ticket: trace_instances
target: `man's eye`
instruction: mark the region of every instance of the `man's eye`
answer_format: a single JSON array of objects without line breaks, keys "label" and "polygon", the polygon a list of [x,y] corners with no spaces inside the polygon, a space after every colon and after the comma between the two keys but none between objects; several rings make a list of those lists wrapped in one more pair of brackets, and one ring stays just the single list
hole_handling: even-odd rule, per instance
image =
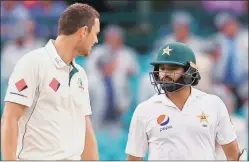
[{"label": "man's eye", "polygon": [[168,67],[169,70],[176,70],[180,67],[171,66],[173,67]]}]

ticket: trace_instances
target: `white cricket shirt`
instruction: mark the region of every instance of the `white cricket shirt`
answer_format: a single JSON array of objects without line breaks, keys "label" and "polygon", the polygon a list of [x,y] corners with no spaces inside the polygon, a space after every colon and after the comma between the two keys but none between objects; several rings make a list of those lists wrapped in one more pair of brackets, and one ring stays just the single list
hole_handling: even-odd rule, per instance
[{"label": "white cricket shirt", "polygon": [[149,160],[215,160],[215,142],[216,140],[222,145],[230,143],[236,139],[236,135],[233,126],[230,121],[229,115],[225,106],[221,99],[214,95],[208,94],[194,88],[192,88],[191,94],[185,104],[184,108],[180,111],[173,102],[168,99],[165,94],[155,95],[146,101],[138,105],[133,115],[130,127],[126,149],[126,153],[138,157],[144,157],[149,148]]},{"label": "white cricket shirt", "polygon": [[19,123],[18,143],[17,154],[19,160],[80,160],[80,156],[84,149],[85,141],[85,133],[86,129],[85,124],[85,116],[91,114],[91,110],[88,89],[88,83],[85,71],[78,65],[74,61],[70,66],[63,62],[63,61],[57,53],[51,39],[45,47],[32,51],[19,60],[10,78],[5,100],[27,106],[24,115],[20,118]]}]

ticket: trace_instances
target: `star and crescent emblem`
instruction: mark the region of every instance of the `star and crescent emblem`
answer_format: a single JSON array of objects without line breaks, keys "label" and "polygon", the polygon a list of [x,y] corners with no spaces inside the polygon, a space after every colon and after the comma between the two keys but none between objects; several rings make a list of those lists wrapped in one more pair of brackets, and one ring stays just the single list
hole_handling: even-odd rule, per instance
[{"label": "star and crescent emblem", "polygon": [[169,48],[171,47],[167,46],[167,48],[164,48],[163,51],[162,55],[166,54],[169,55],[170,55],[170,51],[174,50]]},{"label": "star and crescent emblem", "polygon": [[208,119],[206,119],[210,116],[206,115],[202,110],[202,113],[199,115],[196,116],[201,119],[200,120],[201,123],[204,122],[208,123]]}]

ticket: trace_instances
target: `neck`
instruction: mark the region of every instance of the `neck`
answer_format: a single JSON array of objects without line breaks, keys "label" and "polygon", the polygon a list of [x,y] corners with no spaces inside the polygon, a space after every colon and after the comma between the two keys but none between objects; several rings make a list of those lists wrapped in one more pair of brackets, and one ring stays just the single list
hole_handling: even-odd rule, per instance
[{"label": "neck", "polygon": [[54,45],[56,49],[58,54],[65,63],[69,65],[71,63],[75,56],[74,55],[74,40],[72,38],[65,36],[58,36],[56,40],[54,41]]},{"label": "neck", "polygon": [[186,87],[176,92],[168,93],[167,96],[181,111],[183,109],[184,105],[188,98],[191,93],[191,89],[190,87]]}]

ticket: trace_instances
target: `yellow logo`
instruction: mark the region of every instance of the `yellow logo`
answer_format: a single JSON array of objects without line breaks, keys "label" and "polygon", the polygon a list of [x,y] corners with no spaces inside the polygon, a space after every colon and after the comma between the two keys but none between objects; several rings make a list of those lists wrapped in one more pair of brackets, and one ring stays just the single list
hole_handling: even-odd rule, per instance
[{"label": "yellow logo", "polygon": [[206,119],[210,116],[206,115],[202,110],[202,114],[196,116],[199,118],[200,118],[200,122],[202,123],[203,122],[207,122],[208,124],[208,120]]},{"label": "yellow logo", "polygon": [[163,49],[163,51],[162,55],[166,54],[169,55],[170,55],[170,51],[174,50],[172,49],[170,49],[169,46],[168,47]]}]

